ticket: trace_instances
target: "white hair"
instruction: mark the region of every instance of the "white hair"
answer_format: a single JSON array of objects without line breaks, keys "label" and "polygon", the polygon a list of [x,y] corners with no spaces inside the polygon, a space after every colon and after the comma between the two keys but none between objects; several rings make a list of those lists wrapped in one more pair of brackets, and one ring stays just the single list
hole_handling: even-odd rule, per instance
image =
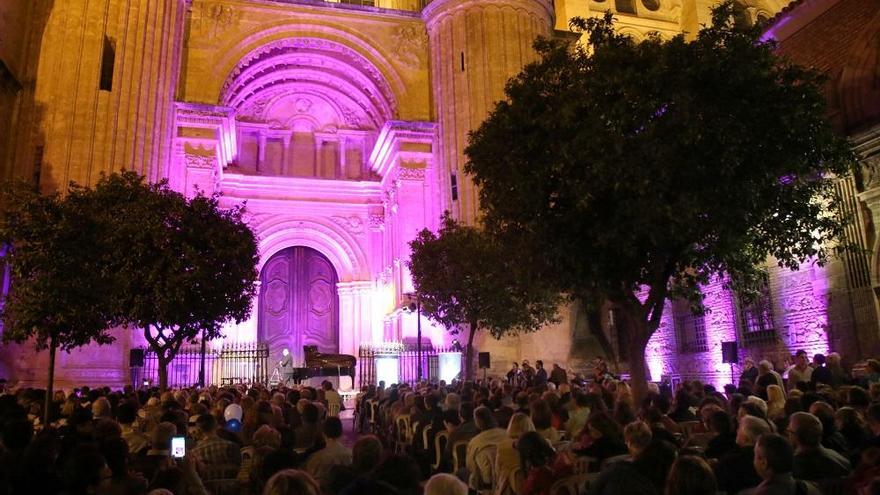
[{"label": "white hair", "polygon": [[763,368],[769,371],[773,369],[772,365],[769,361],[765,359],[766,360],[761,360],[758,364],[759,368]]},{"label": "white hair", "polygon": [[455,476],[445,473],[439,473],[432,476],[426,483],[424,494],[427,495],[467,495],[468,491],[468,487]]},{"label": "white hair", "polygon": [[762,412],[766,417],[768,408],[767,402],[760,398],[756,396],[749,396],[746,402],[752,403],[756,405]]},{"label": "white hair", "polygon": [[749,444],[753,445],[761,435],[771,432],[769,424],[764,420],[751,415],[747,415],[740,419],[739,428],[745,438],[748,439]]}]

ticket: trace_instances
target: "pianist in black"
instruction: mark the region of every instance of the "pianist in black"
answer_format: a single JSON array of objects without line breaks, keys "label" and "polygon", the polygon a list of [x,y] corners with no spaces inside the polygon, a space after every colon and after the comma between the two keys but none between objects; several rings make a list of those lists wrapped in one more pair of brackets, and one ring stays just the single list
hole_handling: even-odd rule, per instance
[{"label": "pianist in black", "polygon": [[282,358],[279,362],[280,371],[283,378],[283,382],[285,385],[289,385],[293,377],[294,368],[293,365],[292,357],[288,349],[284,348],[282,351]]}]

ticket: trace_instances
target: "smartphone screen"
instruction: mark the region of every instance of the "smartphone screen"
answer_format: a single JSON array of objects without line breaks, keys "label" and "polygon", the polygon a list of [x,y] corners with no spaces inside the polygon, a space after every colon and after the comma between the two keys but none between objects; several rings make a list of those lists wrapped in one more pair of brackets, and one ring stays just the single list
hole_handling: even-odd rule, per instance
[{"label": "smartphone screen", "polygon": [[172,457],[177,458],[181,458],[185,457],[185,437],[181,436],[176,436],[172,438],[171,449],[171,453]]}]

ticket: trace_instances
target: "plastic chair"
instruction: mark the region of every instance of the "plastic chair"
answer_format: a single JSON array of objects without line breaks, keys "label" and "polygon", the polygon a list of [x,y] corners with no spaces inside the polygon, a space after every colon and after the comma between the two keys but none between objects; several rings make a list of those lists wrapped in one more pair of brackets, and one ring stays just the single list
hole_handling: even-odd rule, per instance
[{"label": "plastic chair", "polygon": [[439,470],[442,460],[442,455],[446,445],[448,441],[448,432],[444,431],[439,431],[435,436],[435,460],[432,466],[435,470]]},{"label": "plastic chair", "polygon": [[557,481],[551,486],[550,495],[579,495],[583,486],[588,483],[588,476],[585,472],[584,474],[577,474],[568,476]]},{"label": "plastic chair", "polygon": [[397,452],[405,452],[410,447],[412,443],[411,420],[409,415],[400,415],[396,421],[396,439],[395,443]]},{"label": "plastic chair", "polygon": [[590,472],[590,466],[597,465],[597,459],[592,457],[584,456],[572,456],[572,464],[573,474],[584,474]]},{"label": "plastic chair", "polygon": [[680,428],[685,440],[689,439],[695,428],[699,427],[701,423],[698,421],[687,421],[678,423],[677,423]]},{"label": "plastic chair", "polygon": [[467,449],[469,441],[467,440],[463,440],[455,443],[452,448],[453,460],[453,473],[457,473],[461,470],[465,468]]}]

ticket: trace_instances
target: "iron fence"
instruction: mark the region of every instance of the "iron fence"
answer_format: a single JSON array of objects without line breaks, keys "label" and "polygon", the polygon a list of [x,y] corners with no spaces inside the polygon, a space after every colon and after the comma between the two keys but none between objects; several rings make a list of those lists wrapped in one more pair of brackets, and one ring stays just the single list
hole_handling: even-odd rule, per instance
[{"label": "iron fence", "polygon": [[[385,343],[381,344],[363,345],[359,348],[358,363],[358,382],[360,387],[377,383],[377,373],[376,360],[380,358],[396,358],[398,367],[398,382],[414,384],[418,378],[419,357],[421,357],[422,371],[422,380],[431,381],[436,381],[440,380],[439,365],[439,354],[444,353],[460,353],[458,349],[442,347],[435,347],[430,343],[423,343],[420,356],[416,344]],[[461,369],[464,370],[463,362]]]},{"label": "iron fence", "polygon": [[[269,371],[267,364],[269,353],[268,346],[263,343],[228,343],[217,349],[208,349],[205,354],[205,385],[220,385],[236,383],[268,383]],[[168,366],[168,386],[177,388],[194,386],[199,383],[201,352],[200,345],[183,346]],[[147,348],[144,352],[144,368],[133,369],[132,378],[136,386],[146,381],[152,384],[158,384],[158,359],[154,350]]]}]

